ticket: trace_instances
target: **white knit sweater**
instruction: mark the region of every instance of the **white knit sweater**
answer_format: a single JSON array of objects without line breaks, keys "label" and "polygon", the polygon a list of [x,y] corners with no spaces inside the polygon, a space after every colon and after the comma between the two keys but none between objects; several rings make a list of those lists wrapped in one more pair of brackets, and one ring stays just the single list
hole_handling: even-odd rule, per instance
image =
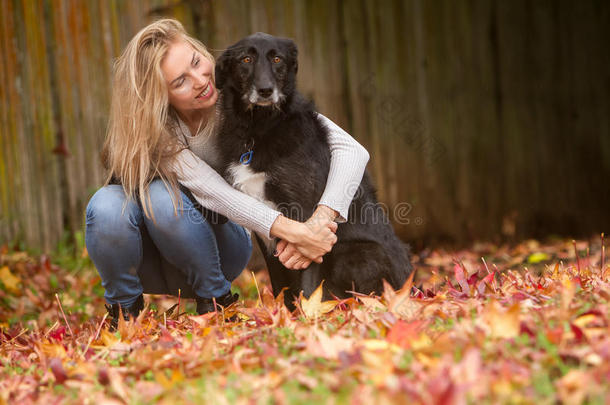
[{"label": "white knit sweater", "polygon": [[[218,152],[216,148],[215,134],[209,137],[202,134],[192,136],[188,127],[179,117],[180,133],[175,134],[181,138],[185,135],[189,147],[178,154],[173,166],[179,182],[190,190],[195,198],[202,206],[225,216],[231,220],[269,239],[271,226],[280,212],[260,201],[235,189],[224,180],[217,171],[220,165]],[[330,168],[325,190],[318,204],[325,205],[340,213],[335,222],[345,222],[348,215],[348,209],[363,175],[369,156],[368,152],[356,140],[325,116],[318,113],[318,117],[329,133],[328,141],[330,146],[331,156]]]}]

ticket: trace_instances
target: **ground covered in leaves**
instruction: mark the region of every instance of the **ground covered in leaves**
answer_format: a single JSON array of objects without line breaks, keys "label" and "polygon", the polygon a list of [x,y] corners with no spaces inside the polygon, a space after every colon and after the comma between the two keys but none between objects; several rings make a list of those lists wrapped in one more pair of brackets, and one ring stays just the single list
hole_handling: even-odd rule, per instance
[{"label": "ground covered in leaves", "polygon": [[[120,323],[117,333],[107,332],[102,286],[85,253],[64,266],[57,258],[31,255],[5,247],[0,251],[0,403],[197,403],[230,404],[253,403],[379,403],[456,404],[473,403],[602,404],[610,402],[610,329],[608,319],[610,292],[610,266],[606,266],[601,240],[576,241],[557,240],[543,244],[531,240],[512,247],[478,244],[464,251],[425,251],[413,259],[418,270],[414,282],[395,292],[389,286],[380,297],[357,296],[346,300],[322,302],[317,291],[308,299],[301,298],[293,314],[271,295],[265,272],[244,272],[234,285],[244,299],[223,314],[195,315],[193,303],[173,297],[147,296],[148,308],[133,324]],[[223,317],[237,314],[238,322],[229,322]]]}]

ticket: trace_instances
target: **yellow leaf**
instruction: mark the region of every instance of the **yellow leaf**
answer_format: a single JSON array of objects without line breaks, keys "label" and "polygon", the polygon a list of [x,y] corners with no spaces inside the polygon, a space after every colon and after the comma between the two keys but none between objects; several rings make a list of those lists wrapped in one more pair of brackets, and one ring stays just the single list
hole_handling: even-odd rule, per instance
[{"label": "yellow leaf", "polygon": [[388,378],[394,374],[394,364],[392,360],[392,353],[388,350],[362,350],[360,354],[365,367],[366,372],[368,376],[376,386],[381,386],[386,384]]},{"label": "yellow leaf", "polygon": [[167,378],[163,370],[159,370],[154,373],[155,378],[158,383],[162,385],[165,389],[169,389],[176,385],[175,384],[184,380],[184,376],[180,370],[176,369],[172,369],[171,378]]},{"label": "yellow leaf", "polygon": [[106,329],[102,329],[100,333],[100,338],[104,346],[110,347],[114,345],[115,343],[119,341],[119,339],[113,334]]},{"label": "yellow leaf", "polygon": [[366,339],[361,342],[365,348],[370,351],[380,351],[389,350],[394,353],[400,352],[401,348],[397,345],[388,341],[379,339]]},{"label": "yellow leaf", "polygon": [[520,331],[520,308],[519,303],[513,304],[508,310],[504,310],[499,303],[493,301],[485,315],[485,317],[490,328],[492,337],[497,338],[512,338],[518,336]]},{"label": "yellow leaf", "polygon": [[15,294],[19,294],[21,292],[18,285],[22,282],[18,277],[12,274],[8,266],[3,266],[0,270],[0,280],[3,284],[8,292]]},{"label": "yellow leaf", "polygon": [[573,321],[573,324],[579,327],[579,328],[583,328],[591,322],[595,320],[597,316],[593,314],[587,314],[579,317]]},{"label": "yellow leaf", "polygon": [[62,345],[48,342],[49,341],[44,341],[41,345],[42,352],[46,356],[50,358],[57,358],[61,359],[65,358],[67,354],[65,349]]},{"label": "yellow leaf", "polygon": [[534,264],[549,260],[550,256],[545,253],[541,252],[536,252],[538,253],[532,253],[528,258],[528,263],[530,263]]},{"label": "yellow leaf", "polygon": [[337,300],[333,300],[322,302],[322,298],[323,292],[322,293],[323,280],[320,285],[311,295],[308,299],[301,295],[301,307],[306,317],[310,318],[314,318],[329,312],[332,311],[337,304]]},{"label": "yellow leaf", "polygon": [[370,297],[360,296],[358,296],[358,298],[364,305],[367,309],[374,311],[381,310],[385,311],[387,309],[385,305],[381,303],[378,299]]},{"label": "yellow leaf", "polygon": [[411,346],[414,351],[425,349],[431,346],[432,346],[433,343],[429,336],[424,333],[421,333],[418,337],[411,342]]},{"label": "yellow leaf", "polygon": [[570,279],[566,278],[562,281],[563,287],[561,291],[561,306],[563,311],[567,314],[568,310],[576,292],[576,285]]}]

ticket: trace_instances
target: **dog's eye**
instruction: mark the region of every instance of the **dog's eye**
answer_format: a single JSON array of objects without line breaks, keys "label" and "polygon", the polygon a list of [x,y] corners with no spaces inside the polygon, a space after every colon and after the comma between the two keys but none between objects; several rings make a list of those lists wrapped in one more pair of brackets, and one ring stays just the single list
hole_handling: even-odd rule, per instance
[{"label": "dog's eye", "polygon": [[244,63],[250,63],[252,62],[252,58],[248,56],[247,56],[243,58],[242,61]]},{"label": "dog's eye", "polygon": [[274,64],[275,63],[279,63],[281,62],[281,58],[277,56],[276,55],[273,59]]}]

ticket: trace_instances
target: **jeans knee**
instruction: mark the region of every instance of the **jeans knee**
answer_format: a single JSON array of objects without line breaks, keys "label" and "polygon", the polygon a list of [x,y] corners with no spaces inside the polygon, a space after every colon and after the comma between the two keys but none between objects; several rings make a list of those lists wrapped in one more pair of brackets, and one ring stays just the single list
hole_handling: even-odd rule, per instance
[{"label": "jeans knee", "polygon": [[126,197],[121,185],[108,185],[99,189],[92,197],[89,201],[86,208],[86,225],[90,226],[97,223],[105,228],[115,228],[124,225],[128,225],[136,227],[141,223],[141,213],[138,204],[132,200],[126,202]]},{"label": "jeans knee", "polygon": [[[186,219],[193,223],[200,223],[202,220],[199,211],[194,208],[192,204],[184,194],[180,190],[178,193],[178,200],[173,201],[173,194],[160,179],[156,179],[149,185],[150,200],[154,217],[154,222],[151,217],[150,220],[154,223],[155,227],[163,229],[175,229],[177,223]],[[182,202],[182,209],[180,205]]]},{"label": "jeans knee", "polygon": [[246,243],[244,249],[244,253],[246,258],[245,263],[247,264],[250,259],[253,250],[253,246],[252,241],[249,234],[246,233]]}]

